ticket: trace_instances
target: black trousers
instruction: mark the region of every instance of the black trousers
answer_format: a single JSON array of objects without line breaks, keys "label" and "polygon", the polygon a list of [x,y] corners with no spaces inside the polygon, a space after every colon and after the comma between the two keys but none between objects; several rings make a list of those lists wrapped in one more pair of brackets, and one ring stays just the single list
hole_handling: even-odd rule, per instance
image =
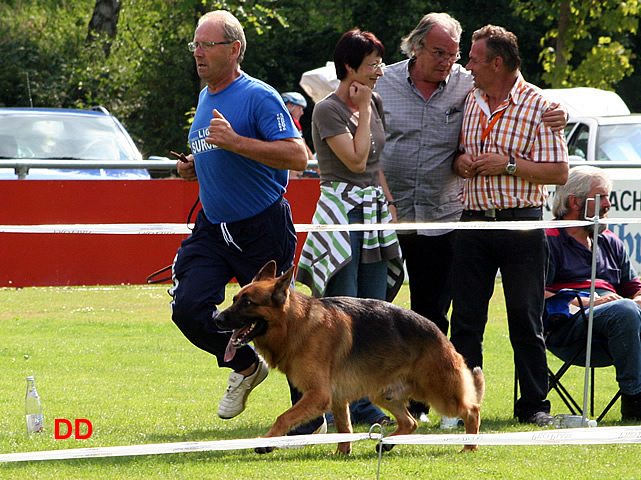
[{"label": "black trousers", "polygon": [[[456,231],[452,231],[442,235],[428,236],[415,233],[408,234],[400,233],[398,236],[409,279],[411,310],[433,321],[444,334],[448,335],[449,321],[447,316],[451,303],[451,272]],[[420,413],[427,413],[430,406],[411,400],[409,408],[410,412],[417,418]]]},{"label": "black trousers", "polygon": [[226,285],[235,277],[241,286],[250,282],[264,264],[273,259],[277,264],[277,274],[283,274],[293,263],[297,240],[289,204],[282,196],[278,201],[256,216],[242,221],[226,224],[224,235],[221,225],[210,223],[201,209],[192,234],[183,241],[174,261],[173,270],[174,285],[169,293],[173,296],[172,309],[172,319],[186,337],[196,346],[216,356],[219,366],[231,368],[236,371],[244,370],[253,364],[258,357],[250,345],[239,348],[231,362],[224,362],[224,353],[231,334],[218,329],[211,317],[217,313],[217,307],[224,299]]},{"label": "black trousers", "polygon": [[542,314],[544,306],[544,293],[549,251],[544,229],[528,230],[459,230],[457,234],[453,267],[453,309],[451,323],[451,340],[458,352],[464,356],[469,367],[483,366],[483,337],[488,318],[488,306],[493,293],[496,276],[500,269],[507,310],[509,336],[513,350],[515,366],[519,377],[521,397],[517,402],[515,410],[520,421],[524,421],[538,411],[549,412],[550,404],[546,399],[548,388],[546,349],[543,336]]},{"label": "black trousers", "polygon": [[411,309],[417,313],[433,321],[443,333],[447,335],[449,324],[447,315],[451,304],[451,272],[456,230],[442,235],[430,236],[415,234],[399,234],[398,236],[409,278],[409,284],[411,300]]}]

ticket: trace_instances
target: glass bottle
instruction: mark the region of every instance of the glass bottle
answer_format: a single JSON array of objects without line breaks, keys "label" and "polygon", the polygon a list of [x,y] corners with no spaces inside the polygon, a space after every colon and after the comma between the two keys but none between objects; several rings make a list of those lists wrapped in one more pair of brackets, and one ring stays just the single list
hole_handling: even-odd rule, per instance
[{"label": "glass bottle", "polygon": [[29,433],[41,432],[43,429],[43,418],[41,401],[35,386],[35,381],[33,376],[29,376],[27,379],[27,387],[25,401],[25,408],[27,431]]}]

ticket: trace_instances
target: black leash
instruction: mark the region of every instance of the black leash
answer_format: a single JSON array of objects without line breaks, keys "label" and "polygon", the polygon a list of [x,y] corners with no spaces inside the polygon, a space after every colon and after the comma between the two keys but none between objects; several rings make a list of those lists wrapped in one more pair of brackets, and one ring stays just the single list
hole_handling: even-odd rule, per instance
[{"label": "black leash", "polygon": [[158,279],[154,278],[157,276],[163,274],[168,271],[172,269],[173,263],[153,273],[146,277],[146,284],[156,284],[165,282],[172,279],[172,275]]},{"label": "black leash", "polygon": [[[168,271],[171,271],[173,266],[173,263],[161,269],[154,272],[146,277],[146,284],[156,284],[165,282],[172,279],[172,275],[167,276],[162,278],[155,278],[158,276],[163,274]],[[199,195],[191,208],[188,215],[187,222],[187,226],[192,232],[194,227],[190,225],[192,216],[194,213],[200,202]],[[175,157],[181,161],[187,163],[187,157],[182,153],[178,154],[172,151],[171,150],[171,155]]]}]

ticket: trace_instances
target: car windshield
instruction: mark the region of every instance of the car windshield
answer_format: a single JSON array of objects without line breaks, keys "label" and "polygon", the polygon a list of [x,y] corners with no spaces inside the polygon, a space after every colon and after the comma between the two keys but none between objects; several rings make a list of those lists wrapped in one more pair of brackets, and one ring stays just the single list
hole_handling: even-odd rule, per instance
[{"label": "car windshield", "polygon": [[599,132],[597,140],[596,160],[603,161],[630,161],[641,162],[641,121],[640,123],[628,124],[603,125],[599,128]]},{"label": "car windshield", "polygon": [[106,116],[76,115],[10,114],[12,115],[0,115],[0,158],[35,159],[72,159],[95,160],[137,160],[137,153],[130,145],[111,117]]}]

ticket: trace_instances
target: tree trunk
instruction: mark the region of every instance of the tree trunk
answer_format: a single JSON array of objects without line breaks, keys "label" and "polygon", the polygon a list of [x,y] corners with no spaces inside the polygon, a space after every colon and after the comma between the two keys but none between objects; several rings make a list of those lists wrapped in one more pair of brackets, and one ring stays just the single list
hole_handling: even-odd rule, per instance
[{"label": "tree trunk", "polygon": [[102,46],[106,56],[108,57],[110,53],[111,41],[116,36],[118,19],[121,5],[120,0],[96,0],[92,17],[89,23],[86,43],[91,44],[102,37]]},{"label": "tree trunk", "polygon": [[570,0],[564,0],[560,2],[558,30],[558,35],[556,43],[556,51],[555,66],[554,83],[553,88],[560,88],[564,80],[566,80],[566,68],[568,61],[567,39],[570,22],[571,9],[570,6]]}]

